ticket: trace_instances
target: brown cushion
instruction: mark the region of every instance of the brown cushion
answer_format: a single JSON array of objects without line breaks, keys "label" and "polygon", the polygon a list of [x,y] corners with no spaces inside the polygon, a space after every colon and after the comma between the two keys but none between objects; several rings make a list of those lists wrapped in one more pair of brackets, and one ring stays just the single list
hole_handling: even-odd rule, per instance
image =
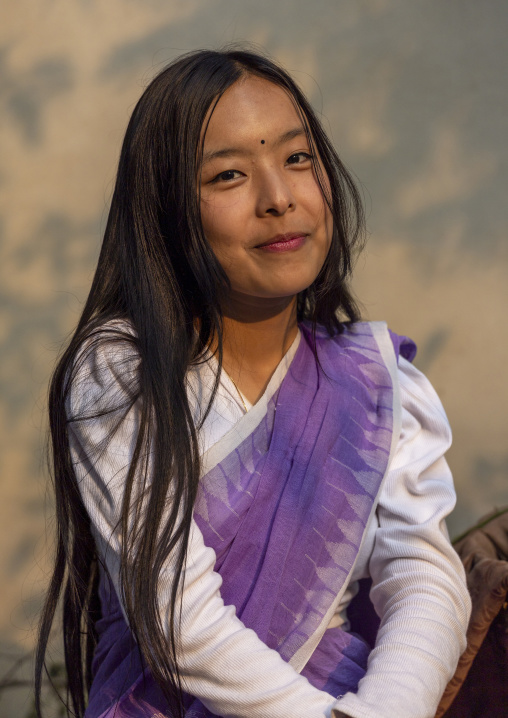
[{"label": "brown cushion", "polygon": [[444,715],[447,718],[475,718],[479,717],[498,718],[506,718],[508,714],[508,610],[503,608],[494,620],[457,695]]},{"label": "brown cushion", "polygon": [[[508,507],[480,521],[478,525],[457,541],[454,545],[465,567],[467,583],[472,599],[472,614],[467,633],[467,649],[461,657],[455,674],[449,683],[440,702],[435,718],[440,718],[446,714],[446,718],[464,718],[477,715],[496,715],[490,709],[484,713],[487,705],[483,704],[482,712],[478,713],[474,707],[478,702],[479,693],[478,686],[485,693],[484,700],[499,688],[504,690],[504,686],[490,685],[500,680],[505,681],[501,676],[496,678],[497,673],[490,668],[484,659],[493,651],[505,653],[499,669],[506,672],[508,653],[508,643],[503,626],[507,615],[506,608],[508,589]],[[476,658],[488,633],[488,644],[476,661]],[[506,704],[502,703],[504,712],[498,715],[508,715]],[[494,705],[498,704],[498,695],[494,700]],[[471,669],[471,676],[465,681]]]}]

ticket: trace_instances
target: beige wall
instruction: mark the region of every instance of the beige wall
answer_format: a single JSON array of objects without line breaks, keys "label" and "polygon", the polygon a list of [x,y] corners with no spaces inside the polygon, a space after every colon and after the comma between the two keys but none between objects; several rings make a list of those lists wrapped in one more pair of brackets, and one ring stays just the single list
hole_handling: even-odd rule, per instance
[{"label": "beige wall", "polygon": [[[508,504],[508,389],[505,377],[507,346],[508,255],[506,229],[508,102],[505,45],[508,29],[508,6],[501,0],[424,1],[390,0],[244,0],[4,0],[0,9],[0,452],[1,500],[0,504],[1,580],[0,641],[13,655],[32,643],[30,628],[43,588],[48,555],[41,542],[46,475],[42,467],[42,449],[46,428],[44,410],[46,385],[58,348],[75,323],[89,286],[105,222],[120,143],[133,104],[158,68],[183,51],[247,38],[267,49],[292,72],[320,111],[341,155],[362,182],[368,211],[369,247],[357,266],[356,287],[368,317],[387,320],[391,327],[416,339],[421,349],[416,364],[426,371],[441,395],[456,437],[449,459],[456,476],[459,506],[449,522],[454,534],[496,505]],[[20,695],[0,698],[0,715],[20,715]]]}]

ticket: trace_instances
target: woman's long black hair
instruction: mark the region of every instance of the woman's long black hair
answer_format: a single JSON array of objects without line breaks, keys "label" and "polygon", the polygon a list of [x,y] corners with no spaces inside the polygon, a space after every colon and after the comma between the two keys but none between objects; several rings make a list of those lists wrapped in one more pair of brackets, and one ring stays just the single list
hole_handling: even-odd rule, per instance
[{"label": "woman's long black hair", "polygon": [[[358,320],[358,311],[348,285],[354,252],[363,237],[362,204],[355,184],[338,157],[305,97],[285,71],[260,54],[234,48],[223,51],[197,51],[179,58],[157,75],[142,95],[132,114],[121,150],[117,178],[97,269],[88,299],[77,328],[54,373],[50,388],[49,408],[52,449],[52,472],[56,496],[57,543],[55,565],[41,620],[36,662],[36,701],[38,716],[42,716],[40,694],[48,639],[62,591],[65,656],[68,675],[68,712],[83,718],[91,679],[90,668],[96,637],[94,625],[101,612],[98,597],[98,555],[88,515],[83,504],[72,463],[68,435],[74,422],[111,414],[113,434],[128,410],[139,403],[136,443],[126,480],[120,521],[122,602],[144,661],[167,698],[173,716],[183,716],[181,685],[177,662],[178,593],[200,473],[197,433],[187,398],[186,373],[190,365],[200,360],[213,337],[219,344],[219,363],[222,356],[221,301],[228,289],[228,280],[205,239],[200,218],[198,180],[204,120],[226,89],[245,75],[257,75],[285,89],[301,115],[310,141],[329,180],[330,191],[324,193],[334,219],[333,240],[325,263],[314,284],[297,297],[298,318],[324,325],[330,334],[341,332],[344,321]],[[116,367],[127,387],[121,406],[93,405],[88,412],[71,416],[68,399],[86,355],[107,343],[115,344],[126,367]],[[158,607],[158,588],[161,572],[170,554],[174,568],[168,636],[164,631]],[[168,491],[174,498],[168,511]],[[145,500],[135,502],[142,491]]]}]

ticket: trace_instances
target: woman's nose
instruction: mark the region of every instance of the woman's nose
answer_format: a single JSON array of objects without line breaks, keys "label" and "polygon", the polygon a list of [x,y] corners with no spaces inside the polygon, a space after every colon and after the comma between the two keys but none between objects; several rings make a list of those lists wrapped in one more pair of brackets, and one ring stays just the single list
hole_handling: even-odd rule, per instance
[{"label": "woman's nose", "polygon": [[289,210],[294,210],[296,205],[294,196],[292,191],[283,172],[279,173],[271,171],[264,176],[260,182],[257,206],[257,212],[258,216],[264,216],[268,215],[279,216],[283,215]]}]

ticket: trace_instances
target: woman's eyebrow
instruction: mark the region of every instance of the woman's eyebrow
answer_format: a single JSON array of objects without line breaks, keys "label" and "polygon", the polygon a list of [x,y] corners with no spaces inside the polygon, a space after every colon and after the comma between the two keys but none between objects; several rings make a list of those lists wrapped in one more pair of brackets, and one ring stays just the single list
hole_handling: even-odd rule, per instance
[{"label": "woman's eyebrow", "polygon": [[215,151],[207,152],[203,154],[202,165],[214,159],[233,156],[235,155],[248,154],[245,150],[242,150],[238,148],[230,147],[232,148],[226,148]]},{"label": "woman's eyebrow", "polygon": [[[206,152],[203,154],[202,165],[214,159],[222,158],[241,155],[248,155],[252,153],[246,149],[231,147],[218,150]],[[282,134],[274,141],[273,146],[276,148],[288,142],[296,137],[306,134],[304,128],[301,126],[292,129]]]},{"label": "woman's eyebrow", "polygon": [[306,134],[305,129],[301,126],[299,126],[282,134],[274,143],[274,146],[277,147],[284,144],[297,137]]}]

